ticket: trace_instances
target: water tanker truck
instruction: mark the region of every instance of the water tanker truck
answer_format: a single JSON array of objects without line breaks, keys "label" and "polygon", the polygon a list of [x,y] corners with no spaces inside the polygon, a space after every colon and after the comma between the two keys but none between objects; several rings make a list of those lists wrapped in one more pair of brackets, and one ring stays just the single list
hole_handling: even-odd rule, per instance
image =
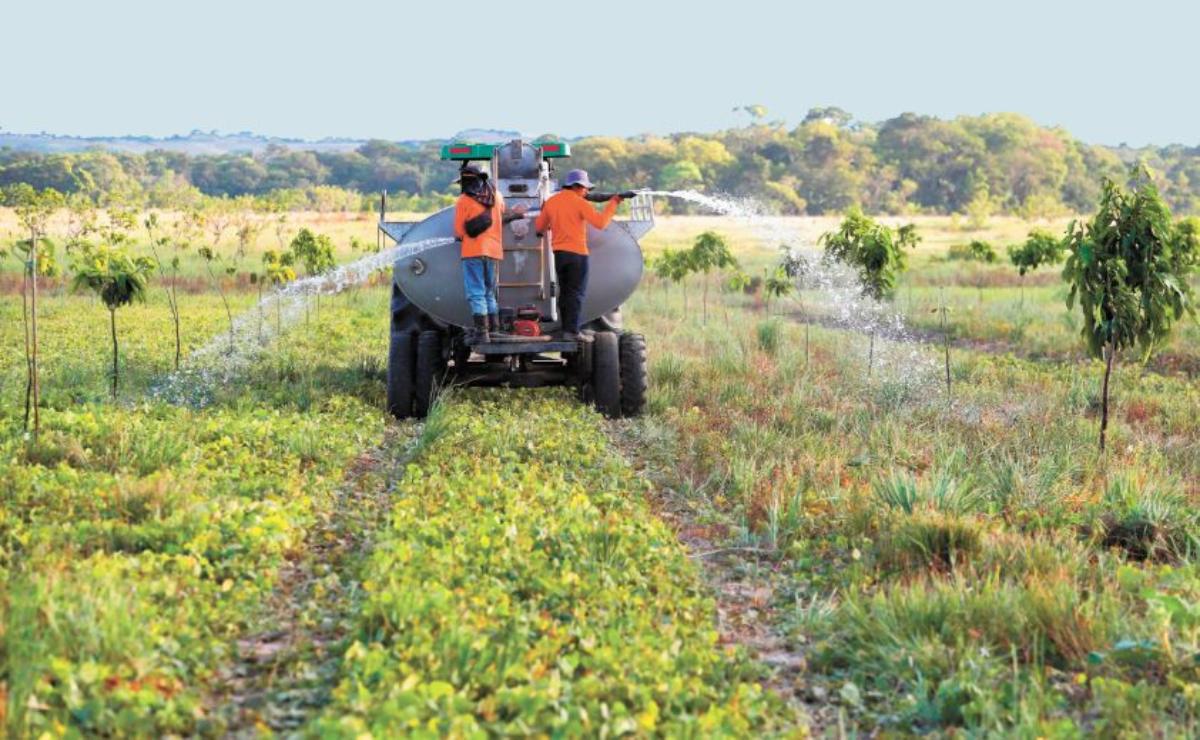
[{"label": "water tanker truck", "polygon": [[[380,204],[379,239],[399,245],[393,272],[387,381],[387,407],[396,418],[425,417],[438,390],[452,384],[515,387],[569,386],[609,418],[639,415],[644,408],[647,382],[645,337],[624,330],[620,307],[639,285],[644,265],[638,239],[654,226],[651,196],[639,193],[629,201],[629,218],[615,219],[602,231],[587,226],[590,257],[589,282],[581,316],[580,339],[562,342],[553,335],[559,327],[556,274],[550,234],[536,235],[532,224],[543,203],[560,188],[555,177],[555,160],[571,156],[568,142],[540,140],[528,143],[519,139],[500,144],[453,143],[441,147],[442,161],[487,163],[490,178],[510,208],[523,204],[529,209],[526,217],[503,225],[503,254],[498,283],[501,329],[488,343],[467,344],[472,316],[464,292],[459,243],[453,240],[454,208],[446,208],[418,222],[387,221],[386,195]],[[588,198],[598,200],[609,197],[598,193]]]}]

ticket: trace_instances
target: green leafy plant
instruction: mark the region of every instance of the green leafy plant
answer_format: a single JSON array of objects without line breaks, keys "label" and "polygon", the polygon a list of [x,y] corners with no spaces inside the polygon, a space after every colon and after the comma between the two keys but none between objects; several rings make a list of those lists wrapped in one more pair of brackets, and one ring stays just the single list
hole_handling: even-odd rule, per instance
[{"label": "green leafy plant", "polygon": [[1007,250],[1010,262],[1018,269],[1021,280],[1021,302],[1024,303],[1024,286],[1026,274],[1044,265],[1052,265],[1062,262],[1067,248],[1063,239],[1041,229],[1033,229],[1022,244],[1008,245]]},{"label": "green leafy plant", "polygon": [[766,310],[770,313],[770,304],[772,299],[781,299],[791,294],[795,288],[793,280],[788,274],[785,266],[780,265],[767,272],[763,283],[766,300]]},{"label": "green leafy plant", "polygon": [[[277,252],[273,250],[267,250],[261,258],[264,265],[264,272],[263,281],[275,288],[279,287],[296,279],[296,273],[294,267],[295,255],[289,251]],[[281,314],[281,301],[275,300],[276,307],[277,333],[282,331]]]},{"label": "green leafy plant", "polygon": [[1063,240],[1044,230],[1034,229],[1028,235],[1027,239],[1019,245],[1008,245],[1007,250],[1010,261],[1018,270],[1019,274],[1023,277],[1029,272],[1037,269],[1042,266],[1061,263],[1065,256],[1066,246]]},{"label": "green leafy plant", "polygon": [[74,266],[75,272],[74,284],[76,291],[85,288],[94,292],[109,311],[113,355],[112,368],[112,398],[116,399],[119,382],[119,350],[116,317],[117,309],[134,301],[144,301],[150,273],[157,267],[155,261],[147,257],[132,257],[122,250],[102,246],[85,254]]},{"label": "green leafy plant", "polygon": [[[354,643],[346,650],[340,686],[313,731],[318,735],[394,734],[397,727],[423,728],[436,735],[757,736],[775,733],[787,710],[755,685],[744,656],[716,646],[711,602],[696,590],[697,571],[671,532],[646,511],[637,474],[611,450],[594,413],[561,397],[514,392],[503,399],[469,390],[438,410],[399,488],[390,519],[364,568],[364,593]],[[464,448],[472,450],[479,467],[462,466]],[[567,431],[553,438],[539,432],[549,427]]]},{"label": "green leafy plant", "polygon": [[[304,265],[306,275],[313,276],[326,273],[336,265],[332,241],[327,235],[315,233],[307,228],[302,228],[298,234],[293,239],[290,246],[297,260]],[[316,296],[316,321],[320,321],[320,292]]]},{"label": "green leafy plant", "polygon": [[897,231],[876,222],[856,207],[847,213],[838,230],[823,234],[818,241],[824,246],[826,256],[849,265],[857,272],[863,295],[879,301],[893,297],[898,277],[906,267],[906,256],[903,250],[914,245],[915,230],[905,230],[903,238]]},{"label": "green leafy plant", "polygon": [[[897,231],[873,220],[856,207],[848,212],[837,231],[823,233],[819,240],[823,246],[827,257],[843,263],[855,270],[860,283],[862,294],[877,301],[890,300],[894,295],[899,276],[906,267],[906,256],[904,249],[914,247],[918,241],[915,228],[902,227]],[[872,329],[869,336],[868,374],[873,364],[875,331]]]},{"label": "green leafy plant", "polygon": [[689,262],[693,271],[704,274],[702,303],[703,307],[703,321],[707,321],[708,311],[709,273],[714,270],[737,269],[738,262],[731,252],[727,242],[724,237],[714,231],[705,231],[696,238],[690,251]]},{"label": "green leafy plant", "polygon": [[683,293],[684,305],[684,312],[687,313],[688,300],[685,279],[694,270],[690,251],[679,251],[666,248],[653,264],[655,275],[664,281],[664,285],[675,284],[681,284]]},{"label": "green leafy plant", "polygon": [[948,259],[981,262],[990,264],[996,262],[998,258],[996,251],[989,242],[982,240],[973,240],[966,244],[956,244],[951,246],[947,254]]},{"label": "green leafy plant", "polygon": [[1175,223],[1145,168],[1134,168],[1128,190],[1106,178],[1097,213],[1087,224],[1070,223],[1065,240],[1069,254],[1062,274],[1070,286],[1067,302],[1068,311],[1078,302],[1083,318],[1082,334],[1091,356],[1105,360],[1099,445],[1104,451],[1109,414],[1110,378],[1116,357],[1121,350],[1137,346],[1146,360],[1158,344],[1170,334],[1174,322],[1187,314],[1195,316],[1195,298],[1188,280],[1200,260],[1200,248],[1193,228]]}]

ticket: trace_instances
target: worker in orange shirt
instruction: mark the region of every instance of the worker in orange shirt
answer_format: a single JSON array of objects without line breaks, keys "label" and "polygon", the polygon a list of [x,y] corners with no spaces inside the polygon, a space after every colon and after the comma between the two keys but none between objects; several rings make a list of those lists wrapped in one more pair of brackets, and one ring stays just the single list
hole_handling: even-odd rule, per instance
[{"label": "worker in orange shirt", "polygon": [[496,295],[499,265],[503,258],[503,224],[524,216],[527,207],[521,204],[506,214],[503,197],[489,180],[486,171],[474,163],[467,163],[460,168],[460,177],[455,182],[461,185],[461,193],[455,205],[454,224],[454,236],[462,242],[461,253],[465,293],[473,315],[473,325],[466,335],[467,345],[490,342],[490,333],[499,330],[498,304]]},{"label": "worker in orange shirt", "polygon": [[562,340],[576,341],[580,327],[580,316],[588,280],[588,255],[586,226],[590,224],[597,229],[604,229],[611,221],[622,198],[619,194],[611,197],[602,212],[598,212],[586,199],[587,194],[593,187],[585,170],[569,171],[564,181],[563,189],[545,202],[535,221],[535,229],[540,237],[548,228],[552,234],[552,244],[559,288],[559,305]]}]

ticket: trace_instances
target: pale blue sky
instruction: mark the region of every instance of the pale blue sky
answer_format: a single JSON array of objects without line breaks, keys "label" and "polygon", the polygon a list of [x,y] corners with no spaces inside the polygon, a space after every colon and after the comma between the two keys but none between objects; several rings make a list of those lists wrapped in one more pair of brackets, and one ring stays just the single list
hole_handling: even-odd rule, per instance
[{"label": "pale blue sky", "polygon": [[0,130],[90,135],[185,133],[195,128],[302,137],[344,136],[394,139],[443,137],[473,126],[570,135],[713,130],[742,122],[730,109],[739,104],[762,103],[773,117],[796,123],[812,105],[839,105],[864,120],[878,120],[908,111],[946,116],[1013,110],[1096,143],[1200,143],[1199,2],[1161,0],[1068,2],[995,1],[783,2],[736,0],[717,2],[420,2],[360,0],[342,3],[114,0],[107,2],[1,0]]}]

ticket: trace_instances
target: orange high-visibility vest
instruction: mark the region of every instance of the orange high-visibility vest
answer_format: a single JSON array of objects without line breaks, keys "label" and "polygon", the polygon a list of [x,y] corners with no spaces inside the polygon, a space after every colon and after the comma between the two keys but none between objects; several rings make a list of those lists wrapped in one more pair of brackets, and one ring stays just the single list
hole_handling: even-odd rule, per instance
[{"label": "orange high-visibility vest", "polygon": [[486,257],[498,260],[503,260],[502,230],[503,226],[504,200],[500,193],[496,191],[492,214],[492,225],[482,233],[475,237],[467,236],[465,229],[465,222],[483,213],[485,209],[479,202],[465,194],[459,196],[455,206],[454,223],[454,236],[462,241],[461,250],[461,258]]}]

